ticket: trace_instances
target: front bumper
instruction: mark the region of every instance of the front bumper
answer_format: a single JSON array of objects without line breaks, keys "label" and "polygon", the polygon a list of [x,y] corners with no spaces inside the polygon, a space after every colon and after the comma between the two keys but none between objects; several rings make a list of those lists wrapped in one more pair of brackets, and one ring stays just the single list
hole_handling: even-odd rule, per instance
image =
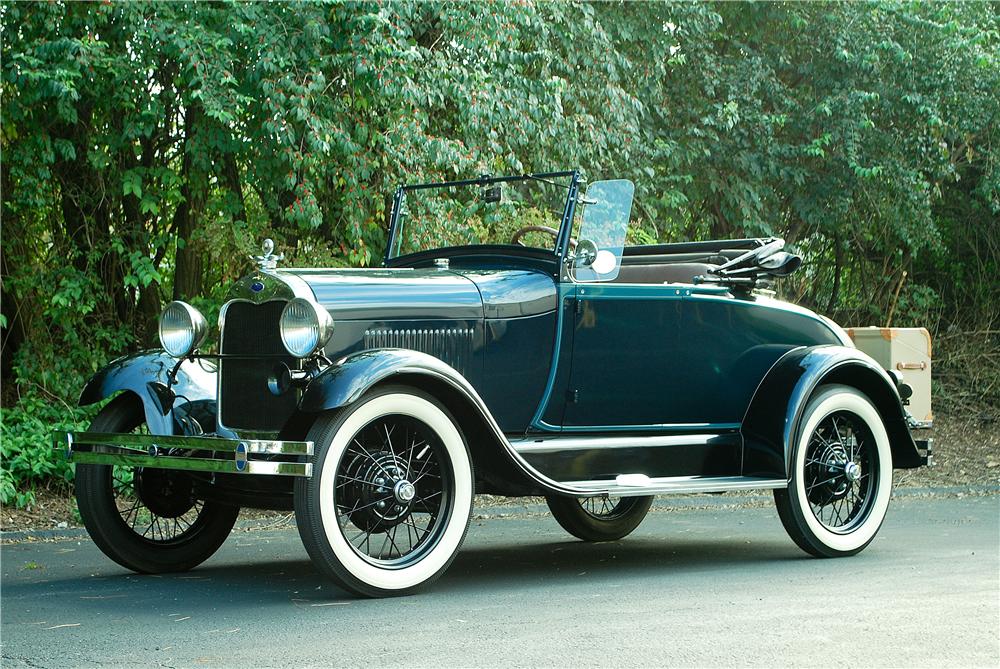
[{"label": "front bumper", "polygon": [[64,452],[68,460],[79,463],[223,473],[311,477],[312,463],[297,461],[314,453],[314,444],[310,441],[289,441],[180,436],[125,434],[88,432],[54,432],[53,437],[53,448]]}]

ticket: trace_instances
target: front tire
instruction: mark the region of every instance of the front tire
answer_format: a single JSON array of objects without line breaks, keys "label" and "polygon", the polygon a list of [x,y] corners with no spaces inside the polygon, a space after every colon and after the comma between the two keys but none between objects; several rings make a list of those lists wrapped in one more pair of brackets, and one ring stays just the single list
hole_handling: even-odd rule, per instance
[{"label": "front tire", "polygon": [[788,534],[801,549],[816,557],[838,557],[854,555],[862,550],[873,540],[885,517],[891,495],[892,461],[888,436],[880,415],[866,395],[853,388],[841,385],[823,386],[808,403],[802,418],[802,429],[791,455],[791,475],[789,488],[773,491],[779,516]]},{"label": "front tire", "polygon": [[631,533],[644,519],[654,499],[652,496],[630,497],[611,497],[605,496],[582,498],[558,496],[547,496],[546,501],[552,514],[559,524],[569,533],[582,540],[592,542],[612,541],[620,539]]},{"label": "front tire", "polygon": [[[104,554],[120,565],[135,572],[152,574],[185,571],[197,566],[216,552],[231,532],[239,513],[239,507],[196,499],[191,476],[179,471],[114,465],[77,464],[75,478],[75,493],[81,518],[91,538]],[[124,392],[100,410],[88,431],[108,433],[130,433],[145,430],[145,418],[141,401],[133,394]]]},{"label": "front tire", "polygon": [[407,386],[388,386],[376,389],[342,410],[327,413],[317,420],[307,438],[316,445],[312,477],[295,481],[295,518],[305,548],[318,568],[348,591],[366,597],[404,596],[436,580],[454,559],[464,539],[471,518],[474,490],[472,463],[461,431],[445,407],[430,395]]}]

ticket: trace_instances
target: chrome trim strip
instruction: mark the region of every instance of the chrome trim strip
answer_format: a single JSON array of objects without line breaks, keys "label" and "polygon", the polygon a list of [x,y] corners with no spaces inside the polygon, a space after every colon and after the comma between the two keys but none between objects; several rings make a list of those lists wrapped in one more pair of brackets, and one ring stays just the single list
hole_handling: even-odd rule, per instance
[{"label": "chrome trim strip", "polygon": [[538,454],[595,449],[648,448],[679,446],[706,445],[719,438],[725,439],[726,435],[714,434],[691,434],[687,435],[645,436],[641,437],[564,437],[517,439],[510,442],[512,447],[520,454]]},{"label": "chrome trim strip", "polygon": [[[578,490],[581,496],[591,496],[610,495],[626,497],[678,493],[708,493],[760,489],[778,489],[787,487],[788,481],[784,479],[773,479],[749,477],[672,477],[647,479],[639,475],[626,475],[618,478],[624,482],[609,480],[568,482],[564,484]],[[629,485],[628,476],[634,476],[642,483],[638,485]]]},{"label": "chrome trim strip", "polygon": [[678,423],[618,425],[597,425],[587,426],[581,425],[551,426],[542,422],[541,426],[547,429],[559,431],[563,433],[625,432],[654,431],[690,432],[709,429],[716,430],[720,433],[726,432],[731,433],[738,432],[742,424],[738,423]]},{"label": "chrome trim strip", "polygon": [[576,299],[576,284],[566,284],[560,283],[557,287],[556,324],[555,331],[555,341],[547,380],[543,393],[530,424],[535,428],[550,431],[559,431],[557,427],[551,426],[544,422],[543,417],[547,409],[554,387],[558,372],[558,366],[561,354],[564,323],[564,311],[569,308],[566,302],[568,298]]}]

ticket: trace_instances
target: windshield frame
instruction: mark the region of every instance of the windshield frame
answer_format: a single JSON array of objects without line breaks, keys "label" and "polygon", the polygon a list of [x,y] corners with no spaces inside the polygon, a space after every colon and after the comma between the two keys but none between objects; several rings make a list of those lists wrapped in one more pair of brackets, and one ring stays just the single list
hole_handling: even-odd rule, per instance
[{"label": "windshield frame", "polygon": [[[442,247],[438,249],[425,249],[417,252],[393,256],[392,251],[398,241],[397,237],[400,233],[399,219],[406,193],[424,190],[474,186],[488,186],[494,184],[537,180],[548,181],[553,179],[568,178],[567,195],[554,250],[543,253],[560,260],[568,247],[581,179],[579,170],[572,170],[503,176],[484,175],[478,178],[444,182],[434,182],[402,185],[397,188],[394,194],[391,208],[387,241],[383,262],[384,266],[399,265],[402,259],[437,253],[447,253],[449,249],[472,249],[477,247]],[[509,245],[489,245],[491,250],[502,249]]]}]

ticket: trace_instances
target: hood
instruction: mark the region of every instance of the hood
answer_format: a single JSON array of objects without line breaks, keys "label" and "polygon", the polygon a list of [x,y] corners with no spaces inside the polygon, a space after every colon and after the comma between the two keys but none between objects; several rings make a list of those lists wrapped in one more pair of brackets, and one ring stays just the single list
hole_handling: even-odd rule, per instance
[{"label": "hood", "polygon": [[478,289],[472,280],[450,271],[437,269],[283,269],[276,272],[280,276],[294,276],[305,282],[312,291],[317,302],[329,310],[334,320],[421,320],[443,318],[462,320],[478,320],[484,317],[483,302]]},{"label": "hood", "polygon": [[515,318],[552,312],[558,303],[557,290],[553,278],[537,271],[513,269],[497,270],[385,269],[288,269],[277,273],[287,279],[293,276],[306,284],[318,302],[329,310],[335,320],[420,320],[442,318],[461,320]]}]

